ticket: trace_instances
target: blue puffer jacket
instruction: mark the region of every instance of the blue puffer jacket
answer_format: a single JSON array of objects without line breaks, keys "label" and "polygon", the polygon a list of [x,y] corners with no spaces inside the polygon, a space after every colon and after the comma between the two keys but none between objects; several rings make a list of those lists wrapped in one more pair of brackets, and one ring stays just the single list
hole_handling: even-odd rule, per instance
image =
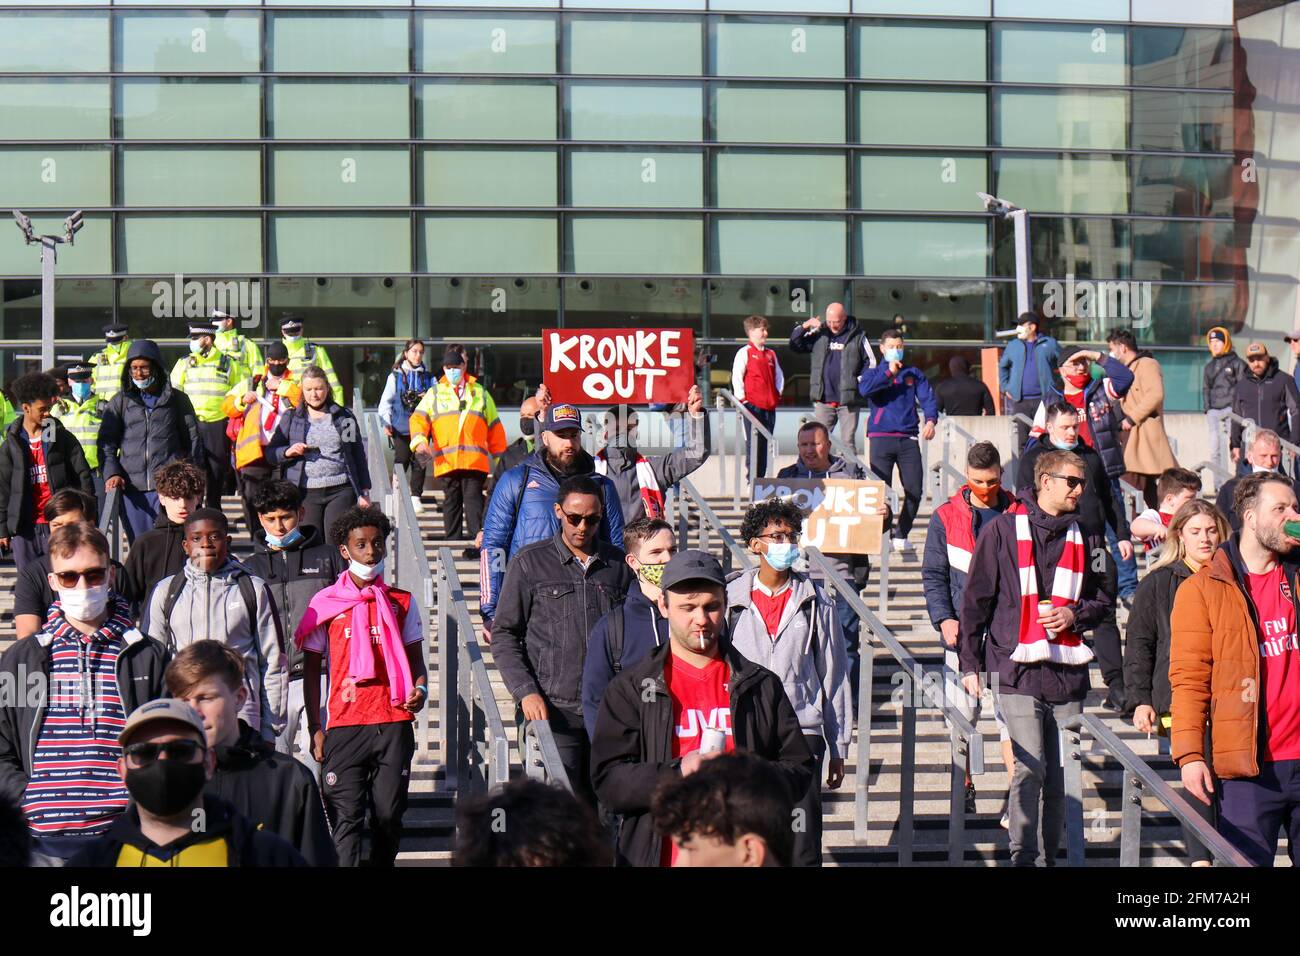
[{"label": "blue puffer jacket", "polygon": [[[560,530],[554,507],[560,483],[544,462],[540,448],[521,463],[503,474],[494,487],[484,520],[480,565],[480,606],[484,622],[492,619],[505,575],[505,562],[527,544],[553,537]],[[604,516],[600,530],[600,538],[621,549],[623,542],[623,515],[617,488],[608,478],[594,474],[594,460],[585,452],[580,452],[581,467],[576,473],[592,478],[604,489]]]},{"label": "blue puffer jacket", "polygon": [[[1024,341],[1017,339],[1008,343],[999,362],[999,388],[1014,401],[1022,400],[1023,372],[1028,347]],[[1043,394],[1058,381],[1056,377],[1058,368],[1061,363],[1061,354],[1059,345],[1053,337],[1040,335],[1035,341],[1034,356],[1039,376],[1038,380]]]},{"label": "blue puffer jacket", "polygon": [[938,421],[938,408],[934,393],[925,376],[918,368],[904,366],[894,377],[888,373],[888,364],[882,361],[879,365],[864,369],[858,383],[859,393],[866,399],[869,411],[866,435],[900,435],[917,436],[919,432],[916,407],[919,401],[927,422]]},{"label": "blue puffer jacket", "polygon": [[[1085,399],[1090,430],[1093,438],[1093,446],[1100,456],[1110,478],[1117,478],[1125,472],[1119,400],[1127,393],[1134,380],[1133,372],[1122,362],[1107,355],[1102,357],[1101,365],[1105,372],[1103,377],[1094,378],[1085,388]],[[1044,392],[1044,405],[1065,400],[1063,392],[1052,386]]]}]

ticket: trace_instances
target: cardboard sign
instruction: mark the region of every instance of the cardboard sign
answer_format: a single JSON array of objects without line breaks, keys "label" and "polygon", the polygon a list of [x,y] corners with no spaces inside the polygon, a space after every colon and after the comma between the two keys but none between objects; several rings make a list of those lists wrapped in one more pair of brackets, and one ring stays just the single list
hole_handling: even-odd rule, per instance
[{"label": "cardboard sign", "polygon": [[772,497],[788,498],[807,513],[803,526],[800,545],[816,547],[827,554],[876,554],[880,550],[887,500],[884,482],[871,480],[825,479],[759,479],[754,482],[754,501],[760,501]]},{"label": "cardboard sign", "polygon": [[554,400],[584,404],[639,404],[684,402],[695,379],[694,333],[689,329],[543,329],[543,379]]}]

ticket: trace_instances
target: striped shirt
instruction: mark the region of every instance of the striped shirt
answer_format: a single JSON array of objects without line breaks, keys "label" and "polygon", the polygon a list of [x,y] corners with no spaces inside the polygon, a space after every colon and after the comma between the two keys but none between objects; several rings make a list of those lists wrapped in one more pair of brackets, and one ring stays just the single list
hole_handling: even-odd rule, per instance
[{"label": "striped shirt", "polygon": [[50,691],[48,705],[35,748],[30,776],[21,807],[35,836],[95,836],[104,833],[129,802],[129,795],[116,769],[121,750],[117,738],[125,724],[126,716],[118,687],[116,669],[119,656],[126,647],[121,634],[132,626],[127,603],[117,598],[113,616],[94,635],[82,635],[63,616],[57,602],[42,633],[52,635],[50,647]]}]

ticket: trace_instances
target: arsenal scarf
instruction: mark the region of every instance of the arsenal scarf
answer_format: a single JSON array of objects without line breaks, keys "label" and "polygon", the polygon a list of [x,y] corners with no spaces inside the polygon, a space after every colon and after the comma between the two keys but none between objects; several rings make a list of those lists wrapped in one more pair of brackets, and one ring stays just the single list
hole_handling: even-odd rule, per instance
[{"label": "arsenal scarf", "polygon": [[[652,466],[646,456],[638,454],[636,468],[639,492],[648,518],[662,518],[664,514],[664,496],[658,485]],[[606,452],[603,448],[596,456],[595,471],[602,476],[607,475],[608,465]]]},{"label": "arsenal scarf", "polygon": [[[1051,633],[1039,624],[1039,598],[1033,539],[1028,514],[1020,513],[1015,516],[1017,540],[1017,560],[1021,597],[1018,645],[1010,659],[1020,663],[1033,663],[1048,661],[1071,665],[1085,665],[1093,659],[1093,653],[1073,630],[1061,630]],[[1086,552],[1078,523],[1072,522],[1067,532],[1064,550],[1054,573],[1049,597],[1053,608],[1075,605],[1079,599],[1086,567]]]}]

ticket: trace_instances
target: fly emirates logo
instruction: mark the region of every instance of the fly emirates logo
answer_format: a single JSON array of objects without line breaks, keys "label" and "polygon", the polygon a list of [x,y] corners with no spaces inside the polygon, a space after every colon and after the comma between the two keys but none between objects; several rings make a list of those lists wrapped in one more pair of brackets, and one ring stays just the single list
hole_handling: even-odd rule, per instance
[{"label": "fly emirates logo", "polygon": [[694,738],[700,736],[703,730],[720,730],[729,736],[733,733],[730,724],[730,712],[729,707],[717,707],[709,710],[707,714],[701,709],[688,708],[682,711],[682,723],[676,727],[676,735],[680,738]]},{"label": "fly emirates logo", "polygon": [[1282,656],[1289,652],[1300,648],[1300,644],[1297,640],[1297,634],[1293,631],[1289,631],[1287,619],[1283,618],[1263,621],[1263,638],[1260,643],[1261,656],[1267,659]]}]

